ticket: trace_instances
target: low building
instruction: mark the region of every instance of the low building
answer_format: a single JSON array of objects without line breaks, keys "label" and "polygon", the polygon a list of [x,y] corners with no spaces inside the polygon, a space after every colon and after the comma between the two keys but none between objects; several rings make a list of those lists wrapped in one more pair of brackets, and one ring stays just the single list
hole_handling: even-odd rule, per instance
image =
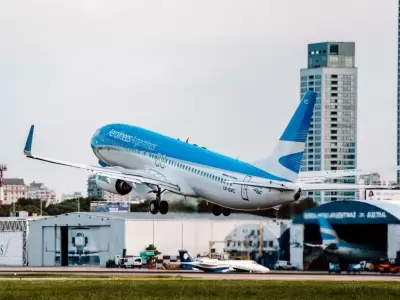
[{"label": "low building", "polygon": [[75,192],[71,194],[62,194],[61,199],[61,201],[74,200],[72,199],[82,198],[84,197],[82,193],[80,192]]},{"label": "low building", "polygon": [[46,205],[48,205],[56,202],[56,193],[54,190],[50,189],[47,187],[42,183],[31,182],[29,186],[28,191],[28,198],[34,199],[38,199],[44,202],[46,202]]},{"label": "low building", "polygon": [[9,204],[16,203],[19,199],[28,197],[28,189],[25,183],[24,184],[24,179],[16,178],[5,178],[4,181],[4,188],[3,186],[4,194],[4,204]]},{"label": "low building", "polygon": [[77,212],[52,217],[48,217],[30,222],[30,233],[28,237],[28,257],[30,266],[98,265],[104,266],[107,261],[117,255],[121,255],[125,248],[128,255],[137,255],[150,244],[154,244],[163,255],[178,255],[178,249],[187,249],[194,256],[203,252],[216,252],[221,253],[225,250],[236,251],[243,250],[240,246],[232,244],[231,241],[241,242],[253,230],[263,228],[262,243],[257,243],[259,232],[254,232],[250,238],[254,240],[252,245],[245,250],[251,253],[252,259],[256,259],[260,251],[267,255],[266,251],[276,251],[277,240],[281,234],[281,224],[275,220],[247,214],[232,214],[228,217],[217,217],[210,214],[196,214],[174,213],[154,216],[147,212],[143,213],[134,212],[104,213],[100,212],[82,213]]}]

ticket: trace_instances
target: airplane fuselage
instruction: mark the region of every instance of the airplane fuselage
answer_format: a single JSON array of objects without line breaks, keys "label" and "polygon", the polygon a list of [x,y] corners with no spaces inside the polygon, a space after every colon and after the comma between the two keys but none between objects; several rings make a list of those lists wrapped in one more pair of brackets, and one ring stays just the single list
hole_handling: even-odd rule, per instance
[{"label": "airplane fuselage", "polygon": [[[202,147],[194,145],[137,127],[123,124],[111,124],[103,127],[96,132],[92,138],[91,145],[94,153],[99,160],[111,167],[117,166],[133,170],[152,170],[159,173],[180,186],[179,195],[202,198],[223,207],[246,210],[265,209],[295,201],[295,195],[298,190],[297,185],[244,162],[208,150]],[[294,187],[295,191],[281,191],[270,189],[231,184],[224,182],[228,180],[250,182],[270,182],[283,183],[287,186]]]},{"label": "airplane fuselage", "polygon": [[369,249],[364,249],[352,247],[344,246],[342,246],[337,249],[327,249],[325,250],[328,254],[335,255],[348,259],[367,260],[371,260],[385,258],[387,254],[385,253],[386,252]]}]

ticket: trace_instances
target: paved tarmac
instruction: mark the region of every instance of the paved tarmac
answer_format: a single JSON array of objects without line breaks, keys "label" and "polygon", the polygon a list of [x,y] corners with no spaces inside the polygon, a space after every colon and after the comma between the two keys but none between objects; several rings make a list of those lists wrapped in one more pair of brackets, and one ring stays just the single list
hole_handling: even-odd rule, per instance
[{"label": "paved tarmac", "polygon": [[[185,270],[159,270],[137,269],[110,269],[102,267],[0,267],[0,274],[15,274],[15,276],[0,278],[0,280],[77,280],[77,278],[59,277],[51,277],[47,278],[41,277],[28,278],[18,277],[19,274],[41,274],[45,273],[50,274],[85,274],[94,276],[97,275],[146,275],[180,275],[184,277],[205,279],[212,280],[219,280],[223,279],[228,280],[303,280],[353,281],[400,281],[400,274],[382,274],[369,272],[365,272],[360,274],[353,274],[349,275],[344,272],[341,274],[335,274],[329,275],[328,272],[318,271],[313,272],[303,271],[273,271],[264,274],[231,272],[227,273],[205,273],[201,271]],[[79,278],[79,280],[114,280],[111,278]],[[126,276],[130,280],[142,280],[141,276]],[[150,276],[145,278],[147,281],[152,279]],[[153,278],[157,280],[163,279],[159,277]],[[116,280],[122,279],[117,277]]]}]

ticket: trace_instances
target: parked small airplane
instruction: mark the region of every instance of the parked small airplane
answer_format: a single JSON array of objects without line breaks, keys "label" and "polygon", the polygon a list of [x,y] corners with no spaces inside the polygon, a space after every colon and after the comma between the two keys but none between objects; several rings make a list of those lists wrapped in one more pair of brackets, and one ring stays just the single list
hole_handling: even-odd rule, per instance
[{"label": "parked small airplane", "polygon": [[267,267],[259,264],[252,260],[220,260],[207,258],[203,257],[195,259],[191,256],[187,250],[179,250],[179,255],[182,268],[197,269],[201,270],[205,272],[225,272],[230,271],[256,273],[266,273],[270,271]]}]

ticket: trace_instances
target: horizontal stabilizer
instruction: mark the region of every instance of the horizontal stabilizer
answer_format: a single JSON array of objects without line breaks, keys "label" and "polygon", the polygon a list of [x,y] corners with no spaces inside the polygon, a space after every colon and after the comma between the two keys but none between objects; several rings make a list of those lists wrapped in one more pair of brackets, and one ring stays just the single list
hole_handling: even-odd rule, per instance
[{"label": "horizontal stabilizer", "polygon": [[303,183],[299,182],[298,184],[300,185],[302,191],[314,191],[335,190],[344,190],[365,189],[391,189],[393,188],[389,186],[375,185],[371,185],[351,184],[329,183]]},{"label": "horizontal stabilizer", "polygon": [[398,167],[385,168],[377,170],[365,170],[359,169],[341,170],[319,171],[312,171],[300,172],[298,179],[301,182],[310,182],[308,183],[317,182],[322,182],[328,179],[332,179],[337,178],[354,176],[367,175],[372,174],[378,172],[387,172],[398,171],[400,170],[400,166],[396,166]]}]

